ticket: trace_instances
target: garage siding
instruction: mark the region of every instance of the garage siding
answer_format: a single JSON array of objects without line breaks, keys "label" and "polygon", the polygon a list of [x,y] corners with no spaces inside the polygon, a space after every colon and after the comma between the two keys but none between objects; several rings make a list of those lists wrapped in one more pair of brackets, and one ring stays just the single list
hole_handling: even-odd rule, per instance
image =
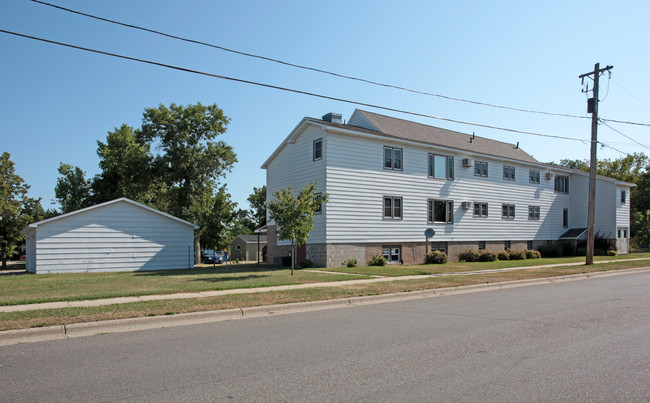
[{"label": "garage siding", "polygon": [[93,272],[180,269],[193,267],[193,229],[191,225],[139,206],[129,201],[119,201],[38,225],[35,232],[36,241],[35,252],[37,273],[70,272]]}]

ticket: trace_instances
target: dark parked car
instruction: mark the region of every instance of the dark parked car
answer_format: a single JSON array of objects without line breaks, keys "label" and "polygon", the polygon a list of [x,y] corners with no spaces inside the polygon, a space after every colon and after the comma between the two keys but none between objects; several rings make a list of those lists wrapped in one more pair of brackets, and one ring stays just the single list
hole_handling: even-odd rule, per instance
[{"label": "dark parked car", "polygon": [[201,253],[201,263],[208,264],[219,264],[223,263],[223,258],[221,254],[212,250],[202,250]]}]

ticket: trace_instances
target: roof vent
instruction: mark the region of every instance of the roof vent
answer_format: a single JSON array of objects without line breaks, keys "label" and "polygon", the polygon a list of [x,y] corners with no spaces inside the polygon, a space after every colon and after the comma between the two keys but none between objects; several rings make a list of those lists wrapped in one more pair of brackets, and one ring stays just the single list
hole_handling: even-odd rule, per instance
[{"label": "roof vent", "polygon": [[326,121],[327,122],[341,124],[342,122],[342,114],[334,113],[330,112],[325,115],[322,116],[322,120]]}]

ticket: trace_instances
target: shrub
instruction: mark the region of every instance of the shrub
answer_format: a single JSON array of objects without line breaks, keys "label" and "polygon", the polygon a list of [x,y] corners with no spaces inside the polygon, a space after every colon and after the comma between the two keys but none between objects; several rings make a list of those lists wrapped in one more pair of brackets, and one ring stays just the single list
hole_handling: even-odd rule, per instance
[{"label": "shrub", "polygon": [[526,259],[526,255],[525,251],[517,250],[510,250],[509,253],[510,260],[524,260]]},{"label": "shrub", "polygon": [[444,264],[446,263],[448,258],[445,252],[439,251],[435,250],[437,251],[432,251],[428,253],[425,257],[425,264]]},{"label": "shrub", "polygon": [[539,247],[539,251],[542,257],[548,258],[549,257],[558,257],[562,256],[562,251],[563,251],[562,247],[559,243],[553,242],[549,242]]},{"label": "shrub", "polygon": [[562,256],[574,256],[575,254],[575,248],[572,242],[561,242],[560,244],[562,248]]},{"label": "shrub", "polygon": [[502,250],[498,252],[497,255],[498,260],[510,260],[510,255],[507,250]]},{"label": "shrub", "polygon": [[355,259],[349,259],[343,262],[342,261],[342,265],[348,267],[356,267],[357,263],[357,260]]},{"label": "shrub", "polygon": [[525,250],[526,258],[527,259],[539,259],[541,256],[540,252],[539,252],[535,250],[527,250],[529,249]]},{"label": "shrub", "polygon": [[299,266],[302,268],[309,268],[313,267],[313,263],[311,260],[307,259],[303,260],[304,261],[299,262]]},{"label": "shrub", "polygon": [[472,249],[468,249],[459,253],[459,261],[463,262],[474,262],[478,261],[479,256],[479,252],[476,250]]},{"label": "shrub", "polygon": [[387,260],[381,255],[373,255],[368,263],[369,266],[384,266],[387,264]]},{"label": "shrub", "polygon": [[607,250],[599,249],[594,249],[594,256],[607,256]]},{"label": "shrub", "polygon": [[576,256],[586,256],[586,247],[578,247],[580,248],[576,248]]},{"label": "shrub", "polygon": [[617,256],[617,252],[614,250],[608,250],[607,252],[607,256]]},{"label": "shrub", "polygon": [[599,232],[597,232],[594,237],[594,250],[598,249],[606,251],[611,250],[615,250],[616,248],[614,239],[607,238]]},{"label": "shrub", "polygon": [[487,250],[480,250],[479,253],[478,261],[483,262],[489,262],[496,261],[497,259],[497,254],[494,252]]}]

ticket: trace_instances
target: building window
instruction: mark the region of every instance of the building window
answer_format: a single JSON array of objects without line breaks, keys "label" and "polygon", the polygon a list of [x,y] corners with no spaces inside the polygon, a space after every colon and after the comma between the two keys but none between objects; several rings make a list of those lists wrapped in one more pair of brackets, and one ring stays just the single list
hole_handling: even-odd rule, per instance
[{"label": "building window", "polygon": [[478,203],[474,203],[474,217],[487,217],[488,215],[488,204],[486,203],[480,203],[476,202]]},{"label": "building window", "polygon": [[566,209],[563,209],[563,226],[564,228],[568,228],[569,225],[568,220],[569,222],[568,209],[564,208]]},{"label": "building window", "polygon": [[241,246],[240,245],[236,245],[236,250],[240,250],[241,248]]},{"label": "building window", "polygon": [[513,166],[504,165],[503,168],[503,179],[505,180],[509,180],[514,181],[515,179],[515,167]]},{"label": "building window", "polygon": [[529,182],[535,184],[539,184],[540,182],[540,171],[536,170],[529,170]]},{"label": "building window", "polygon": [[621,191],[621,203],[624,204],[626,203],[626,193],[625,191]]},{"label": "building window", "polygon": [[504,241],[504,249],[509,250],[507,249],[511,249],[511,241]]},{"label": "building window", "polygon": [[454,180],[454,161],[453,157],[449,156],[438,155],[432,154],[428,154],[428,176],[430,177],[450,180]]},{"label": "building window", "polygon": [[556,176],[555,179],[555,191],[559,193],[569,193],[569,177],[567,176]]},{"label": "building window", "polygon": [[430,250],[433,251],[440,251],[445,253],[446,255],[447,253],[447,242],[431,242],[430,245]]},{"label": "building window", "polygon": [[322,145],[322,138],[313,141],[313,161],[317,161],[322,159],[322,152],[323,154]]},{"label": "building window", "polygon": [[384,211],[383,216],[387,219],[402,219],[402,197],[392,197],[386,196],[382,199],[384,199]]},{"label": "building window", "polygon": [[403,163],[402,158],[403,153],[401,148],[388,147],[384,146],[384,169],[398,170],[402,170]]},{"label": "building window", "polygon": [[527,241],[527,249],[529,250],[533,250],[533,241]]},{"label": "building window", "polygon": [[474,168],[474,174],[475,176],[488,177],[488,164],[487,162],[475,161]]},{"label": "building window", "polygon": [[317,193],[314,195],[317,203],[318,203],[317,208],[314,212],[314,214],[321,214],[322,212],[322,204],[320,200],[322,199],[322,193]]},{"label": "building window", "polygon": [[428,222],[433,223],[442,223],[453,224],[453,201],[445,200],[428,200]]},{"label": "building window", "polygon": [[529,206],[528,209],[528,219],[531,220],[539,220],[540,218],[540,207],[538,206]]},{"label": "building window", "polygon": [[503,204],[502,207],[502,218],[514,219],[515,217],[515,205],[509,204]]},{"label": "building window", "polygon": [[397,246],[383,246],[382,249],[382,254],[385,259],[389,262],[400,262],[401,260],[401,248]]},{"label": "building window", "polygon": [[484,241],[479,241],[478,244],[478,249],[481,250],[485,250],[486,248],[486,242]]}]

